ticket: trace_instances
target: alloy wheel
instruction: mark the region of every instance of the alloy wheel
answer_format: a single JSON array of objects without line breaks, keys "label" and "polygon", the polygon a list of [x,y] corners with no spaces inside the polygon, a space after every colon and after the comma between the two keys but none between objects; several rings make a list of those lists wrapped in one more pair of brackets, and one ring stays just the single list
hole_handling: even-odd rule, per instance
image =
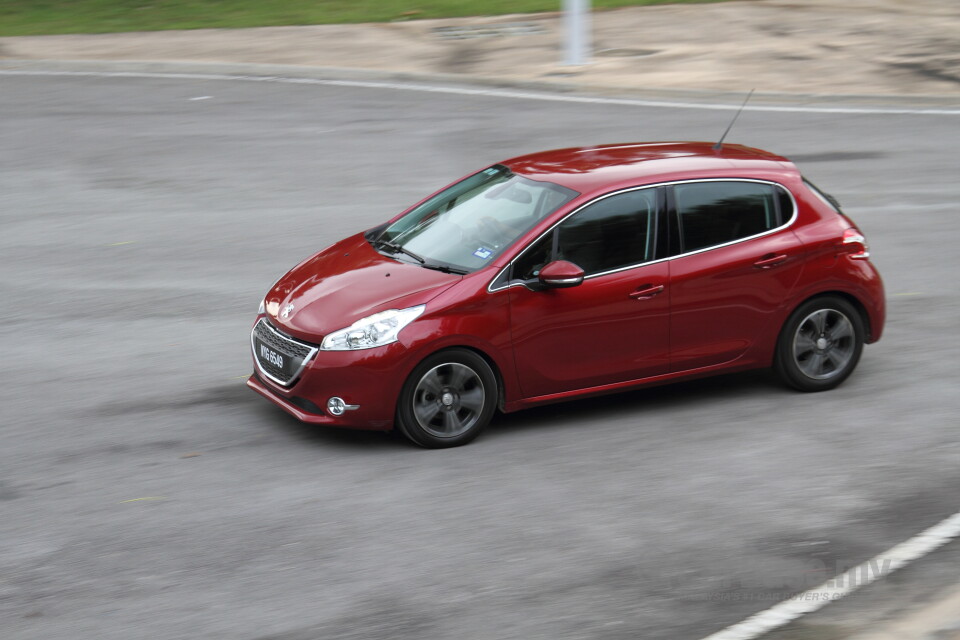
[{"label": "alloy wheel", "polygon": [[439,365],[426,372],[418,382],[413,394],[413,413],[420,427],[431,435],[441,438],[450,438],[458,436],[470,430],[479,420],[484,407],[485,397],[484,386],[478,373],[468,366],[460,363],[453,362]]},{"label": "alloy wheel", "polygon": [[823,308],[811,313],[800,322],[793,339],[793,357],[797,367],[809,378],[817,380],[826,380],[844,372],[854,356],[857,344],[855,330],[849,318],[843,313],[835,309]]}]

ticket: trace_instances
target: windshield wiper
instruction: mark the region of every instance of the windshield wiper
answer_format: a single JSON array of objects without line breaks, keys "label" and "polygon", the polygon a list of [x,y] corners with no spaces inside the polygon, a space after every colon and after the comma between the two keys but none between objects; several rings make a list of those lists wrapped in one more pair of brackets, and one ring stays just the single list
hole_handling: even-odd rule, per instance
[{"label": "windshield wiper", "polygon": [[461,275],[465,275],[469,273],[467,270],[450,266],[433,263],[424,263],[421,265],[425,268],[441,271],[445,273]]},{"label": "windshield wiper", "polygon": [[470,272],[463,269],[435,263],[429,263],[424,258],[409,250],[388,240],[379,239],[374,242],[375,247],[383,247],[395,253],[402,253],[416,260],[422,267],[452,274],[465,275]]},{"label": "windshield wiper", "polygon": [[380,247],[384,247],[395,253],[402,253],[416,260],[422,265],[426,264],[426,260],[420,256],[399,245],[393,243],[387,240],[379,239],[375,241],[375,246]]}]

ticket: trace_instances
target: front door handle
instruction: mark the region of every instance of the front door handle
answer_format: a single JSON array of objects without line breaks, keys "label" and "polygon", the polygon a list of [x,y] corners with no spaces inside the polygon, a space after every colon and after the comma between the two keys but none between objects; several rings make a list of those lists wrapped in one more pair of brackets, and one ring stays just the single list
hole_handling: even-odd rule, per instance
[{"label": "front door handle", "polygon": [[664,285],[659,285],[645,284],[640,286],[637,290],[629,294],[630,297],[639,300],[651,298],[664,290]]},{"label": "front door handle", "polygon": [[787,260],[788,256],[785,254],[766,254],[760,259],[753,263],[754,267],[762,269],[768,269],[778,265]]}]

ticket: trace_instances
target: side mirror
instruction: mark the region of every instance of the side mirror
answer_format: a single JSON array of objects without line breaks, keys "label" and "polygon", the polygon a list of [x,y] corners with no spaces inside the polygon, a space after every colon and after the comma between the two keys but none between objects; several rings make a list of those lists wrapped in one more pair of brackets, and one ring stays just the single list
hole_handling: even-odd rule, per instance
[{"label": "side mirror", "polygon": [[583,282],[585,274],[582,268],[570,262],[562,260],[558,260],[545,265],[540,271],[538,277],[539,283],[546,288],[566,288],[578,286]]}]

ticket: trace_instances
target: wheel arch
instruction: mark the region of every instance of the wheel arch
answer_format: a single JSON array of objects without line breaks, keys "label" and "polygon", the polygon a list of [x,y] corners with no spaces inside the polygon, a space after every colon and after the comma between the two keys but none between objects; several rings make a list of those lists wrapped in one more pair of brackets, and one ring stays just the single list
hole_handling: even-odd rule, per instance
[{"label": "wheel arch", "polygon": [[[503,407],[501,399],[503,384],[502,373],[494,357],[482,350],[470,345],[457,342],[443,345],[424,353],[404,382],[396,407],[394,425],[398,432],[417,445],[429,448],[443,448],[467,444],[479,435],[496,412]],[[485,389],[491,376],[498,399],[496,405],[485,400],[467,414],[468,423],[463,423],[459,415],[460,407],[444,397],[447,409],[456,409],[454,421],[459,429],[451,433],[448,427],[449,420],[443,419],[444,425],[439,433],[433,426],[433,413],[425,419],[431,424],[426,424],[416,415],[415,402],[418,386],[427,373],[447,362],[460,363],[481,380]],[[435,399],[439,402],[439,398],[425,398],[428,404]],[[455,394],[457,389],[451,387],[451,392]],[[488,369],[483,371],[482,362]]]},{"label": "wheel arch", "polygon": [[504,412],[505,398],[505,386],[502,371],[495,358],[485,351],[473,345],[465,344],[448,344],[441,347],[426,354],[419,360],[418,364],[438,353],[458,349],[472,352],[481,358],[490,366],[497,384],[498,401],[497,406],[500,412]]},{"label": "wheel arch", "polygon": [[839,290],[831,290],[822,292],[812,295],[801,301],[796,305],[791,313],[810,300],[822,297],[834,296],[843,299],[852,305],[858,313],[863,324],[865,335],[865,343],[871,342],[873,337],[871,319],[866,307],[858,297],[848,292]]},{"label": "wheel arch", "polygon": [[[825,290],[807,296],[799,300],[793,305],[785,316],[777,335],[777,342],[786,328],[788,321],[797,309],[811,301],[819,298],[830,297],[837,297],[842,299],[852,305],[857,312],[863,325],[865,336],[864,342],[868,343],[872,341],[872,333],[870,316],[865,306],[858,297],[846,291],[838,290]],[[776,349],[774,352],[774,358],[776,358]]]},{"label": "wheel arch", "polygon": [[[870,323],[869,315],[862,302],[849,292],[841,290],[825,290],[805,297],[791,311],[779,332],[773,360],[773,368],[783,382],[788,386],[800,391],[808,392],[827,391],[843,383],[855,369],[867,340]],[[854,340],[840,347],[841,360],[836,360],[833,355],[833,344],[829,329],[821,327],[816,347],[808,336],[807,353],[812,354],[814,348],[821,354],[815,371],[808,371],[800,361],[793,332],[798,332],[807,318],[827,308],[843,316],[850,315],[847,324],[853,323],[853,331],[860,333],[860,341]],[[832,369],[825,369],[823,364],[830,361]]]}]

